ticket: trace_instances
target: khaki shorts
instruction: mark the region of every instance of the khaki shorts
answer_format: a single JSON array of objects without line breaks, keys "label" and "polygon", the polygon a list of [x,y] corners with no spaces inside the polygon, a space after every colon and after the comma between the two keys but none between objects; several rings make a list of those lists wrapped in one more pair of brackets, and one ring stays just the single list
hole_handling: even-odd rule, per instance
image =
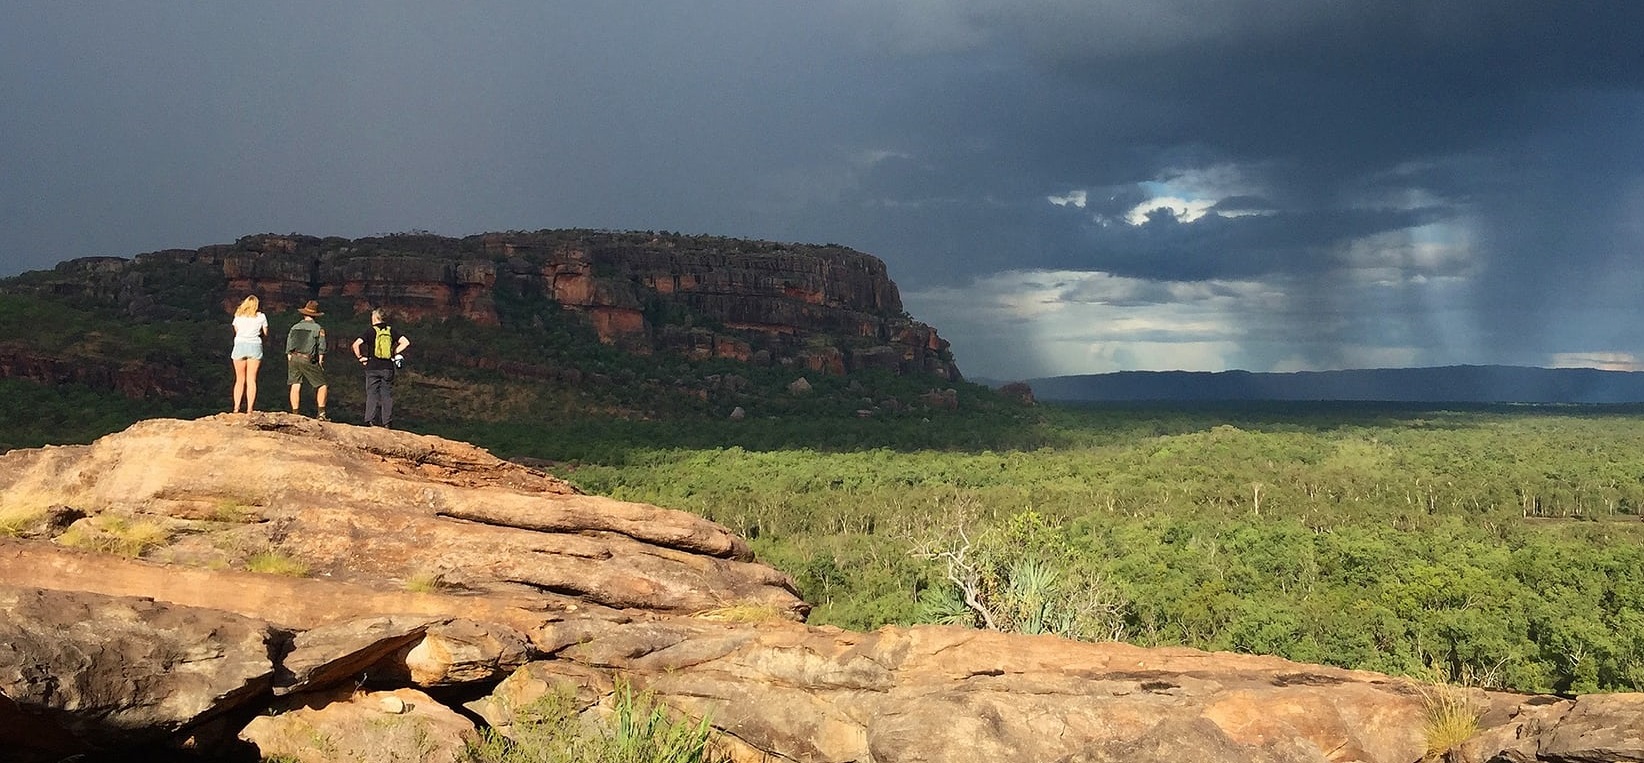
[{"label": "khaki shorts", "polygon": [[305,382],[316,389],[327,386],[325,372],[319,365],[309,360],[304,354],[288,354],[288,384],[294,386]]}]

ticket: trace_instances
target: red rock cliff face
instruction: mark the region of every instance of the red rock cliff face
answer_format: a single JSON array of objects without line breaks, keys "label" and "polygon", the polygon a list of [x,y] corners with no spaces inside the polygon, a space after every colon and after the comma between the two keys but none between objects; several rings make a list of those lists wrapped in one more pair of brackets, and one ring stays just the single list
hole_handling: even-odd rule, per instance
[{"label": "red rock cliff face", "polygon": [[[836,373],[872,368],[960,379],[947,343],[931,327],[908,318],[882,260],[847,248],[660,234],[569,230],[483,234],[456,239],[418,233],[355,240],[291,235],[250,235],[232,244],[138,255],[137,262],[218,267],[227,284],[223,305],[229,309],[247,294],[258,294],[266,311],[291,310],[310,299],[349,303],[356,315],[382,305],[408,320],[464,319],[487,326],[525,318],[518,310],[555,309],[583,315],[604,342],[642,353],[674,352],[697,358],[720,357]],[[499,301],[524,308],[499,309]],[[99,259],[101,270],[114,267]]]}]

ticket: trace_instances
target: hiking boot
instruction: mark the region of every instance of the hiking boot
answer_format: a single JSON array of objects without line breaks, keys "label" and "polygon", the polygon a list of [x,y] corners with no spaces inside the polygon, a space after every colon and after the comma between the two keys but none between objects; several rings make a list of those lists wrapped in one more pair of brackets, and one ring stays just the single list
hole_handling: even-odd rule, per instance
[{"label": "hiking boot", "polygon": [[317,420],[322,421],[330,421],[326,411],[324,409],[320,409],[317,415]]}]

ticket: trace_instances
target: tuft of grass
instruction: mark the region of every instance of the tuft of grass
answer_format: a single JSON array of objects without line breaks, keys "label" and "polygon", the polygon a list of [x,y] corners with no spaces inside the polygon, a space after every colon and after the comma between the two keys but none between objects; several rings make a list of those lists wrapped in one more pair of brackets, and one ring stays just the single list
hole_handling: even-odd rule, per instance
[{"label": "tuft of grass", "polygon": [[714,746],[714,732],[707,720],[677,719],[649,693],[635,693],[629,685],[620,683],[612,700],[612,714],[607,721],[579,714],[572,698],[562,693],[549,694],[516,712],[507,736],[488,729],[466,747],[463,763],[728,763],[731,759]]},{"label": "tuft of grass", "polygon": [[211,521],[235,524],[243,524],[255,521],[259,518],[258,507],[251,502],[231,497],[224,497],[214,503],[207,518]]},{"label": "tuft of grass", "polygon": [[42,520],[47,512],[43,509],[12,506],[0,508],[0,537],[18,537]]},{"label": "tuft of grass", "polygon": [[308,574],[308,566],[303,562],[276,549],[270,548],[255,553],[248,557],[245,564],[247,571],[259,573],[282,575],[294,577],[302,577]]},{"label": "tuft of grass", "polygon": [[437,593],[447,589],[442,573],[420,571],[411,575],[404,583],[405,590],[416,593]]},{"label": "tuft of grass", "polygon": [[1426,749],[1423,761],[1438,761],[1479,733],[1478,721],[1486,710],[1466,687],[1449,684],[1436,684],[1420,689],[1424,713],[1424,737]]},{"label": "tuft of grass", "polygon": [[721,622],[744,623],[760,623],[789,619],[785,611],[770,604],[744,602],[710,609],[694,613],[691,616],[700,619]]},{"label": "tuft of grass", "polygon": [[726,759],[712,748],[713,730],[706,717],[693,723],[690,719],[676,719],[649,693],[635,694],[631,686],[624,682],[618,684],[615,699],[614,733],[609,739],[617,751],[616,761],[644,761],[648,763],[714,763]]},{"label": "tuft of grass", "polygon": [[170,532],[164,525],[152,520],[131,521],[123,517],[103,516],[90,518],[76,523],[57,538],[57,542],[66,546],[133,558],[138,558],[151,550],[165,546],[170,540]]},{"label": "tuft of grass", "polygon": [[464,750],[463,763],[580,763],[598,760],[600,736],[598,727],[581,719],[571,696],[561,692],[553,692],[516,711],[507,735],[487,727],[476,738],[470,741]]}]

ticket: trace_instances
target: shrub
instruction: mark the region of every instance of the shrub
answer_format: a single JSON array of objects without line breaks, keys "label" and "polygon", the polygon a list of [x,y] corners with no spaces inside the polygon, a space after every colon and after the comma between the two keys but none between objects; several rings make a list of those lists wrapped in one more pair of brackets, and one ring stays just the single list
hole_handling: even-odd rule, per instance
[{"label": "shrub", "polygon": [[17,507],[7,507],[0,510],[0,537],[18,537],[41,520],[45,514],[44,510],[35,508]]},{"label": "shrub", "polygon": [[211,521],[233,524],[243,524],[255,521],[259,518],[259,509],[253,500],[233,497],[223,497],[214,502],[207,517]]},{"label": "shrub", "polygon": [[251,572],[299,577],[305,576],[308,572],[308,566],[300,560],[290,556],[276,549],[270,548],[255,553],[246,559],[246,569]]},{"label": "shrub", "polygon": [[972,537],[964,528],[943,535],[949,539],[928,545],[925,554],[941,563],[947,583],[922,592],[922,618],[929,622],[976,625],[1002,631],[1029,634],[1054,634],[1084,640],[1114,640],[1123,637],[1128,604],[1103,577],[1080,560],[1061,529],[1053,527],[1042,515],[1029,511],[1010,517],[1002,526],[986,529]]},{"label": "shrub", "polygon": [[1478,722],[1485,709],[1466,687],[1447,684],[1437,684],[1421,689],[1424,714],[1425,761],[1438,761],[1480,732]]},{"label": "shrub", "polygon": [[407,578],[404,584],[405,590],[416,593],[435,593],[445,590],[446,586],[442,574],[437,572],[419,571]]},{"label": "shrub", "polygon": [[516,713],[508,737],[488,729],[466,748],[466,763],[728,763],[730,758],[718,752],[713,745],[713,731],[707,720],[676,719],[648,693],[635,693],[630,685],[618,683],[611,719],[602,721],[580,715],[570,697],[563,694],[551,694]]},{"label": "shrub", "polygon": [[136,558],[153,549],[166,545],[170,539],[170,532],[161,523],[151,520],[131,521],[121,517],[104,516],[89,518],[76,523],[57,538],[57,542],[66,546],[122,556]]}]

